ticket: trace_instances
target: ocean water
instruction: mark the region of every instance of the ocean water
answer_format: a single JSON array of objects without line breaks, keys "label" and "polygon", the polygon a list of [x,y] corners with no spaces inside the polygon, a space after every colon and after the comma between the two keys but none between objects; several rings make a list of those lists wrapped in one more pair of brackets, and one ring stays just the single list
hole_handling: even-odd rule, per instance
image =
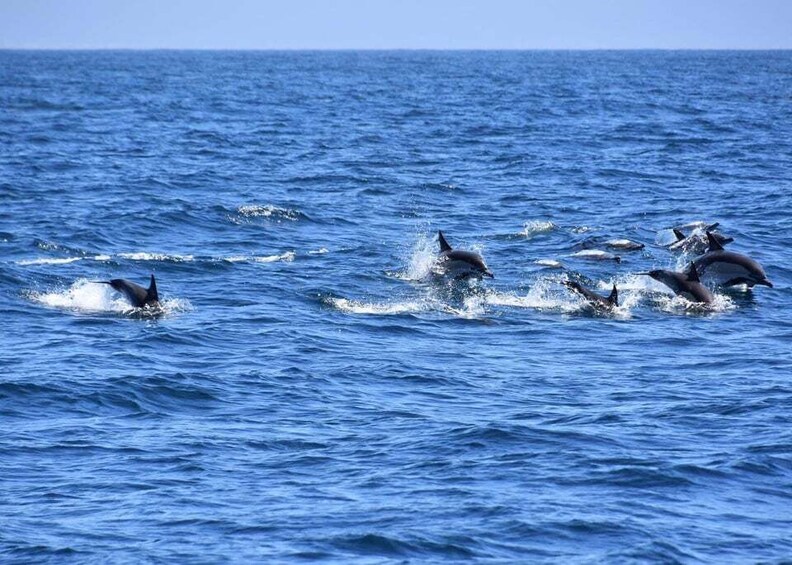
[{"label": "ocean water", "polygon": [[[30,52],[0,51],[0,562],[336,562],[773,563],[792,559],[792,268],[792,52]],[[682,268],[693,257],[667,250],[671,226],[712,222],[735,240],[729,248],[759,260],[775,287],[719,291],[713,307],[693,306],[639,273],[650,268]],[[452,245],[481,252],[496,279],[453,281],[430,276],[442,229]],[[100,280],[123,277],[144,285],[153,272],[164,304],[160,315],[136,311]],[[612,314],[595,313],[560,283],[571,278],[605,295],[616,282],[622,305]],[[640,251],[610,250],[604,242],[622,237],[646,244]],[[620,255],[620,264],[579,253],[598,249]]]}]

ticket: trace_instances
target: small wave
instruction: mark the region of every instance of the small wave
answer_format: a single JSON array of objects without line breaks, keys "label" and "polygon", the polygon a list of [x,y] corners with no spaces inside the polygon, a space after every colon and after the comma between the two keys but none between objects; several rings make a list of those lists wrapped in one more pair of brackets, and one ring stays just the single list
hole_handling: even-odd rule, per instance
[{"label": "small wave", "polygon": [[237,208],[238,215],[244,218],[263,218],[272,219],[278,221],[290,221],[295,222],[306,218],[305,214],[296,209],[284,208],[269,204],[265,205],[243,205]]},{"label": "small wave", "polygon": [[316,250],[312,250],[307,253],[310,255],[316,255],[325,254],[329,252],[330,251],[326,248],[322,247],[322,248]]},{"label": "small wave", "polygon": [[91,257],[79,257],[57,258],[42,258],[21,260],[15,263],[21,266],[42,265],[52,265],[67,264],[82,260],[108,261],[112,258],[108,255],[98,255]]},{"label": "small wave", "polygon": [[285,262],[291,262],[295,260],[296,256],[295,252],[291,251],[278,255],[262,256],[252,257],[253,261],[261,263],[266,263],[282,261]]},{"label": "small wave", "polygon": [[67,264],[82,260],[84,258],[78,257],[70,257],[68,258],[43,258],[17,261],[16,264],[23,266],[36,265],[50,265]]},{"label": "small wave", "polygon": [[194,255],[172,255],[159,253],[139,252],[132,252],[130,253],[122,253],[118,254],[119,257],[135,261],[155,261],[178,262],[176,263],[185,262],[190,262],[194,260]]},{"label": "small wave", "polygon": [[548,220],[533,220],[525,223],[521,234],[527,238],[531,238],[535,235],[543,233],[547,233],[557,229],[557,225]]}]

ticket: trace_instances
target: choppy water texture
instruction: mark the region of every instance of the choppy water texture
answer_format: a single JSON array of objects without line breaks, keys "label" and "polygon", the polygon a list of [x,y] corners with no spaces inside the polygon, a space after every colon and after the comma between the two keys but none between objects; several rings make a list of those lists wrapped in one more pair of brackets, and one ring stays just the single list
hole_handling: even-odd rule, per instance
[{"label": "choppy water texture", "polygon": [[[9,52],[0,52],[0,368],[0,560],[207,562],[317,559],[378,562],[465,560],[543,562],[771,562],[792,558],[792,352],[790,247],[792,243],[792,52],[603,52],[413,53]],[[776,287],[720,292],[713,308],[694,307],[638,273],[651,267],[680,268],[691,258],[667,251],[668,227],[695,222],[715,222],[736,241],[729,247],[761,261]],[[454,246],[480,251],[497,278],[479,283],[450,284],[430,277],[439,228]],[[165,315],[137,313],[108,287],[91,282],[121,276],[144,284],[151,272],[157,276]],[[575,279],[605,294],[616,281],[623,305],[610,315],[590,311],[559,282]],[[626,238],[647,244],[639,251],[606,248],[607,240]],[[593,248],[621,255],[620,264],[578,253]]]}]

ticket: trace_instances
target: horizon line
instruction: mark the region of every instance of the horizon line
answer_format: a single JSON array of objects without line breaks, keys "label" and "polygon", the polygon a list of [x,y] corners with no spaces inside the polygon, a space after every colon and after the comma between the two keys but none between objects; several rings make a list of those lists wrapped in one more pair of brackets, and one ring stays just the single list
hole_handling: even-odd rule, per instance
[{"label": "horizon line", "polygon": [[515,48],[505,47],[266,47],[262,48],[238,47],[0,47],[0,51],[192,51],[215,52],[282,52],[286,51],[301,52],[314,52],[318,51],[337,52],[373,52],[406,51],[410,52],[421,51],[497,52],[562,51],[566,52],[573,51],[792,51],[792,47],[519,47]]}]

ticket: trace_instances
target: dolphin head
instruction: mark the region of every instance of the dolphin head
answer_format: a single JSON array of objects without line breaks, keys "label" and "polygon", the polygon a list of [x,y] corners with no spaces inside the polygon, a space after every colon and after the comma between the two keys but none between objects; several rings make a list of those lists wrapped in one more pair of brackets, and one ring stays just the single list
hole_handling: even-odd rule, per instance
[{"label": "dolphin head", "polygon": [[673,280],[674,284],[676,282],[674,278],[672,272],[660,269],[650,270],[652,271],[637,274],[649,276],[655,280],[656,280],[671,287]]},{"label": "dolphin head", "polygon": [[469,260],[469,261],[476,271],[480,272],[482,276],[494,278],[494,275],[490,269],[489,269],[481,256],[475,253]]}]

